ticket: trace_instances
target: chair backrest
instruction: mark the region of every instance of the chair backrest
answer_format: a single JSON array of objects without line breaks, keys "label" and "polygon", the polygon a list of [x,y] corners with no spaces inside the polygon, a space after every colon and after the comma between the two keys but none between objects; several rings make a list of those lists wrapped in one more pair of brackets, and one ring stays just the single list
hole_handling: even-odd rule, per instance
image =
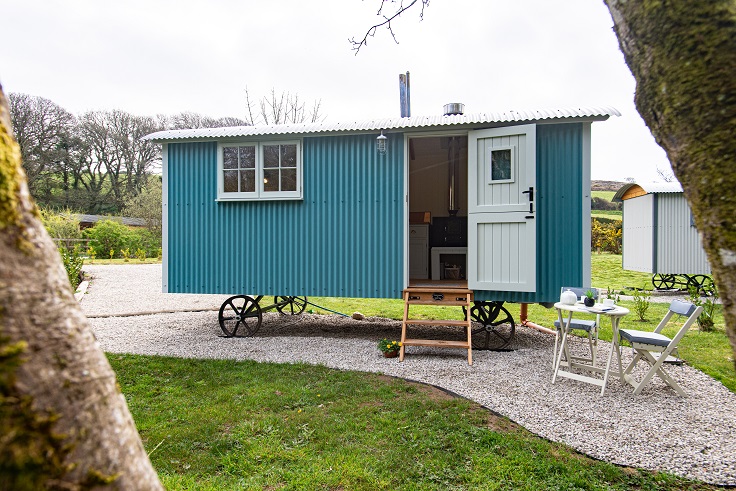
[{"label": "chair backrest", "polygon": [[677,333],[672,339],[670,345],[676,346],[680,339],[684,336],[703,310],[703,306],[697,306],[691,303],[678,300],[673,300],[670,305],[668,312],[656,328],[654,332],[659,333],[666,325],[672,317],[676,314],[688,317]]},{"label": "chair backrest", "polygon": [[586,295],[587,291],[592,291],[594,295],[594,299],[598,299],[598,288],[570,287],[564,286],[561,289],[561,293],[567,290],[571,290],[579,298]]}]

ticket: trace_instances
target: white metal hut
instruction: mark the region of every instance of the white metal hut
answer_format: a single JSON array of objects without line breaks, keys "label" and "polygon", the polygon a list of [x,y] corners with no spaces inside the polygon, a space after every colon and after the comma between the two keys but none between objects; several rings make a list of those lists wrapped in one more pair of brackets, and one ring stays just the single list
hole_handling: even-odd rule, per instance
[{"label": "white metal hut", "polygon": [[[687,275],[710,275],[711,269],[690,209],[681,186],[677,181],[668,183],[628,184],[619,189],[613,198],[613,202],[623,202],[623,269],[644,272],[662,276]],[[659,289],[656,276],[653,281]],[[666,284],[669,289],[673,285]]]}]

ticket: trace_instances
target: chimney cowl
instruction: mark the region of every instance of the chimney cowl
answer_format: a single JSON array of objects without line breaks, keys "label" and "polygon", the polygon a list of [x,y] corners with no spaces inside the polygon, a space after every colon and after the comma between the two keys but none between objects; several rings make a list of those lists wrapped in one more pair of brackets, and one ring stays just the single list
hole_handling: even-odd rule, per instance
[{"label": "chimney cowl", "polygon": [[444,116],[457,115],[463,115],[464,111],[464,104],[460,103],[451,103],[444,105]]}]

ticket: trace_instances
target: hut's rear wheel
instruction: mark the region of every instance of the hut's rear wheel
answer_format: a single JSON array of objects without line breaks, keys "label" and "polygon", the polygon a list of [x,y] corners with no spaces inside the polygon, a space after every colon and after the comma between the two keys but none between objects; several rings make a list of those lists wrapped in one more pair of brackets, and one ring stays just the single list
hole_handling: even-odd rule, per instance
[{"label": "hut's rear wheel", "polygon": [[[515,323],[513,318],[507,309],[503,306],[503,302],[486,302],[476,301],[470,310],[470,314],[471,318],[474,322],[472,333],[472,340],[473,348],[480,350],[500,350],[506,348],[511,342],[515,333]],[[463,307],[464,315],[467,310]]]},{"label": "hut's rear wheel", "polygon": [[298,315],[304,312],[307,304],[307,297],[283,296],[274,297],[274,303],[279,313],[286,315]]},{"label": "hut's rear wheel", "polygon": [[229,298],[223,303],[219,310],[218,318],[219,324],[226,337],[234,337],[239,330],[244,336],[252,336],[257,332],[261,325],[262,321],[262,311],[260,306],[252,297],[244,295],[237,295]]},{"label": "hut's rear wheel", "polygon": [[712,296],[715,291],[714,283],[711,277],[706,275],[695,275],[689,277],[687,285],[687,289],[695,288],[697,292],[701,295]]}]

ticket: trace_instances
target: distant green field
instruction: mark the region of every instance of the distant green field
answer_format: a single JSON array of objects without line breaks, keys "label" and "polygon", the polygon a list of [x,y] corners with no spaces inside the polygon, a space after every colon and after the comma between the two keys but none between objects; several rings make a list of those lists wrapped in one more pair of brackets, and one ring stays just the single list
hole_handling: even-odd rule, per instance
[{"label": "distant green field", "polygon": [[600,217],[613,219],[618,220],[622,220],[622,212],[619,210],[592,210],[591,215],[593,218]]},{"label": "distant green field", "polygon": [[591,191],[591,197],[594,198],[596,197],[604,199],[611,201],[616,192],[612,191]]}]

